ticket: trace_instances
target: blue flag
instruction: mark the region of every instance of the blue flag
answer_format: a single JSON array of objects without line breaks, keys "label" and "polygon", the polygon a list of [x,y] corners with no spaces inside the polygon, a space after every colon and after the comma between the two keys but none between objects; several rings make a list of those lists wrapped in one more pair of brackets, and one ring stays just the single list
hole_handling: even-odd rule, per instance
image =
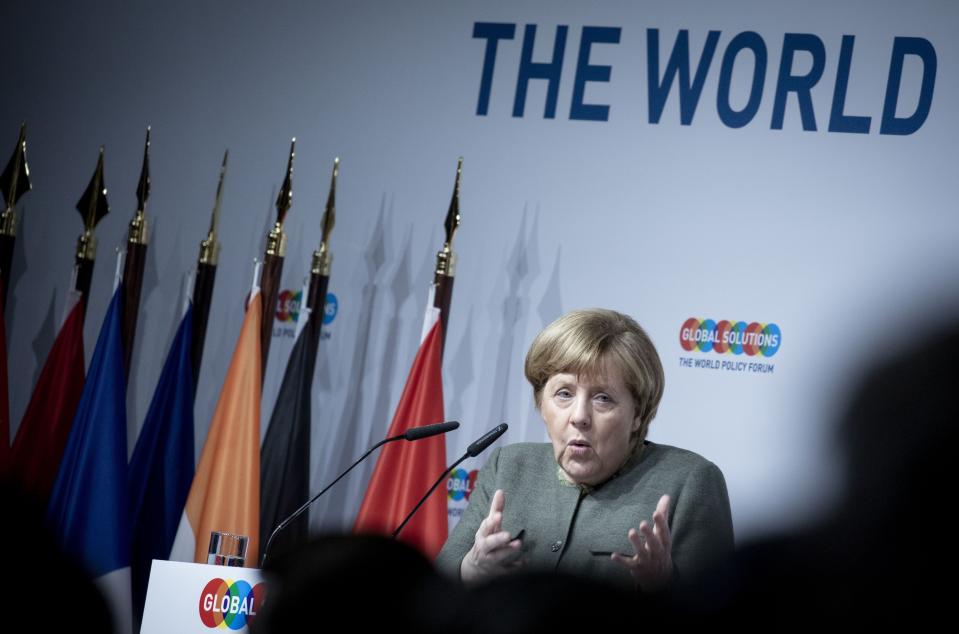
[{"label": "blue flag", "polygon": [[152,559],[168,559],[194,475],[194,420],[193,413],[194,391],[191,356],[192,334],[192,304],[182,319],[164,365],[130,463],[130,477],[133,551],[131,564],[135,616],[142,614]]},{"label": "blue flag", "polygon": [[121,340],[123,284],[115,292],[102,326],[47,509],[48,522],[63,550],[83,564],[92,577],[98,577],[130,565],[129,507],[128,491],[124,355]]}]

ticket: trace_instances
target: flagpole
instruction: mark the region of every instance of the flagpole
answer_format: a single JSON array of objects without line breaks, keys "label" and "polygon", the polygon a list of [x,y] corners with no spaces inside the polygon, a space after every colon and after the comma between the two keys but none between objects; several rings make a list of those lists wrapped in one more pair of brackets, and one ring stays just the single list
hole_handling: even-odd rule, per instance
[{"label": "flagpole", "polygon": [[1,311],[5,309],[11,274],[12,260],[16,239],[16,219],[15,206],[20,197],[32,188],[25,152],[26,148],[25,132],[26,126],[25,122],[21,124],[18,142],[10,159],[0,179],[0,186],[2,190],[5,207],[0,218],[0,290]]},{"label": "flagpole", "polygon": [[[309,495],[310,454],[312,386],[332,259],[329,247],[330,235],[335,223],[335,192],[340,160],[334,159],[330,188],[322,223],[321,242],[312,257],[309,285],[303,310],[309,310],[305,329],[300,332],[288,359],[278,394],[261,449],[260,544],[265,545],[276,527],[296,510]],[[309,536],[308,516],[303,514],[277,538],[273,552],[287,552],[305,543]]]},{"label": "flagpole", "polygon": [[[435,481],[436,474],[446,468],[446,440],[439,436],[409,445],[384,448],[377,461],[352,529],[358,533],[371,532],[395,535],[396,525],[405,524],[408,510],[426,504],[401,539],[415,546],[431,559],[437,555],[448,536],[448,511],[445,496],[433,490],[422,503],[421,496]],[[450,311],[456,259],[452,246],[454,235],[460,223],[459,196],[462,161],[458,161],[452,197],[444,224],[445,236],[443,247],[437,254],[433,283],[431,287],[432,306],[427,306],[422,339],[387,434],[392,437],[403,433],[411,427],[443,421],[445,417],[442,378],[443,348]],[[440,321],[433,320],[437,310]]]},{"label": "flagpole", "polygon": [[208,321],[216,275],[220,245],[217,238],[217,232],[225,177],[228,163],[229,151],[226,150],[223,157],[208,236],[201,242],[193,291],[193,333],[191,347],[191,362],[193,371],[194,391],[194,398],[198,384]]},{"label": "flagpole", "polygon": [[276,201],[277,219],[268,235],[261,279],[262,307],[261,338],[261,380],[265,377],[265,373],[272,336],[272,330],[286,249],[286,235],[283,230],[285,218],[292,204],[292,188],[293,162],[295,155],[295,137],[291,142],[287,168],[284,181]]},{"label": "flagpole", "polygon": [[83,305],[82,311],[85,316],[88,305],[88,297],[91,285],[95,260],[97,241],[93,231],[97,224],[109,211],[106,189],[103,176],[104,147],[101,145],[96,168],[91,180],[76,206],[84,221],[84,231],[78,239],[75,261],[74,280],[74,290],[80,294]]},{"label": "flagpole", "polygon": [[440,316],[442,328],[442,345],[445,346],[446,336],[454,282],[456,256],[452,249],[454,233],[460,224],[460,186],[463,160],[461,156],[458,161],[453,191],[447,215],[444,223],[445,233],[445,239],[443,247],[437,254],[433,285],[434,307],[440,310]]},{"label": "flagpole", "polygon": [[[101,147],[95,172],[77,206],[84,223],[84,231],[78,242],[68,307],[65,317],[31,394],[30,400],[20,422],[13,446],[14,469],[21,484],[39,503],[45,505],[51,493],[81,399],[85,383],[83,333],[88,294],[93,270],[96,242],[93,232],[95,225],[109,211],[103,184],[103,148]],[[77,292],[82,293],[77,301],[73,301]]]},{"label": "flagpole", "polygon": [[325,313],[325,301],[328,290],[332,259],[332,255],[329,250],[329,238],[335,223],[335,200],[336,188],[339,166],[339,159],[335,157],[332,172],[330,188],[321,227],[321,241],[317,250],[313,252],[310,280],[307,303],[311,320],[316,320],[315,326],[312,330],[314,341],[310,342],[311,346],[310,359],[314,359],[319,343],[319,337]]},{"label": "flagpole", "polygon": [[140,177],[136,193],[137,197],[137,209],[129,226],[127,246],[123,275],[124,291],[124,309],[121,324],[121,333],[124,356],[125,379],[128,381],[135,338],[141,290],[148,244],[148,225],[145,213],[146,202],[150,193],[149,154],[151,128],[147,127],[143,159]]}]

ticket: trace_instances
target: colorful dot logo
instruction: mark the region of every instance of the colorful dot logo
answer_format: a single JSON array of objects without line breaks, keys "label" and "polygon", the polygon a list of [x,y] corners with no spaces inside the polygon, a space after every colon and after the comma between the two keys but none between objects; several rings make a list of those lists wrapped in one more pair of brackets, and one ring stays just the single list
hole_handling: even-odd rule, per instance
[{"label": "colorful dot logo", "polygon": [[295,323],[298,317],[302,298],[302,291],[283,290],[279,294],[277,300],[276,319],[281,322]]},{"label": "colorful dot logo", "polygon": [[199,613],[201,621],[208,628],[239,630],[246,626],[262,604],[265,593],[265,584],[261,583],[251,587],[248,582],[241,580],[234,581],[214,578],[205,587],[201,593],[199,601]]},{"label": "colorful dot logo", "polygon": [[457,468],[451,475],[447,483],[448,500],[453,501],[468,500],[472,492],[478,472],[479,471],[475,470],[468,472],[461,468]]},{"label": "colorful dot logo", "polygon": [[775,355],[781,344],[781,331],[778,325],[771,323],[765,324],[757,322],[732,321],[722,320],[718,322],[711,319],[699,319],[694,317],[686,320],[680,330],[680,346],[687,351],[713,352],[724,354],[771,357]]},{"label": "colorful dot logo", "polygon": [[336,296],[332,293],[327,293],[325,307],[324,305],[323,325],[329,325],[336,317],[338,310],[338,301]]}]

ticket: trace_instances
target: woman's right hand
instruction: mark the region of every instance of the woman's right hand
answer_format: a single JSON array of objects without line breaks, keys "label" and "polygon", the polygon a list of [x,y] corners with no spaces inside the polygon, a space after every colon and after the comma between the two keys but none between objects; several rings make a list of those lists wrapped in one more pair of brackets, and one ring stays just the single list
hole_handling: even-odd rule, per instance
[{"label": "woman's right hand", "polygon": [[466,555],[461,564],[461,577],[463,581],[470,582],[505,573],[522,564],[518,559],[521,543],[521,539],[512,539],[509,533],[502,530],[502,519],[505,502],[505,496],[503,490],[497,490],[493,496],[489,513],[477,530],[472,548]]}]

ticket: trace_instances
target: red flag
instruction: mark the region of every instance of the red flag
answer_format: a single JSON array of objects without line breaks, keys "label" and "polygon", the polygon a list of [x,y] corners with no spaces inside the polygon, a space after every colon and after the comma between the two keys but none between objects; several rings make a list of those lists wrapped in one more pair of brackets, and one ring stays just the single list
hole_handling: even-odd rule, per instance
[{"label": "red flag", "polygon": [[[411,442],[403,441],[387,444],[379,457],[354,526],[354,532],[371,532],[391,534],[446,468],[446,443],[443,435]],[[401,435],[409,428],[445,421],[441,372],[442,325],[438,319],[421,344],[413,364],[389,430],[388,436]],[[399,535],[399,539],[416,547],[432,559],[438,554],[448,535],[446,492],[444,487],[438,487]]]},{"label": "red flag", "polygon": [[13,474],[27,491],[35,495],[39,502],[45,503],[52,488],[82,392],[84,383],[83,316],[83,300],[76,302],[59,332],[45,363],[17,432],[12,449]]}]

